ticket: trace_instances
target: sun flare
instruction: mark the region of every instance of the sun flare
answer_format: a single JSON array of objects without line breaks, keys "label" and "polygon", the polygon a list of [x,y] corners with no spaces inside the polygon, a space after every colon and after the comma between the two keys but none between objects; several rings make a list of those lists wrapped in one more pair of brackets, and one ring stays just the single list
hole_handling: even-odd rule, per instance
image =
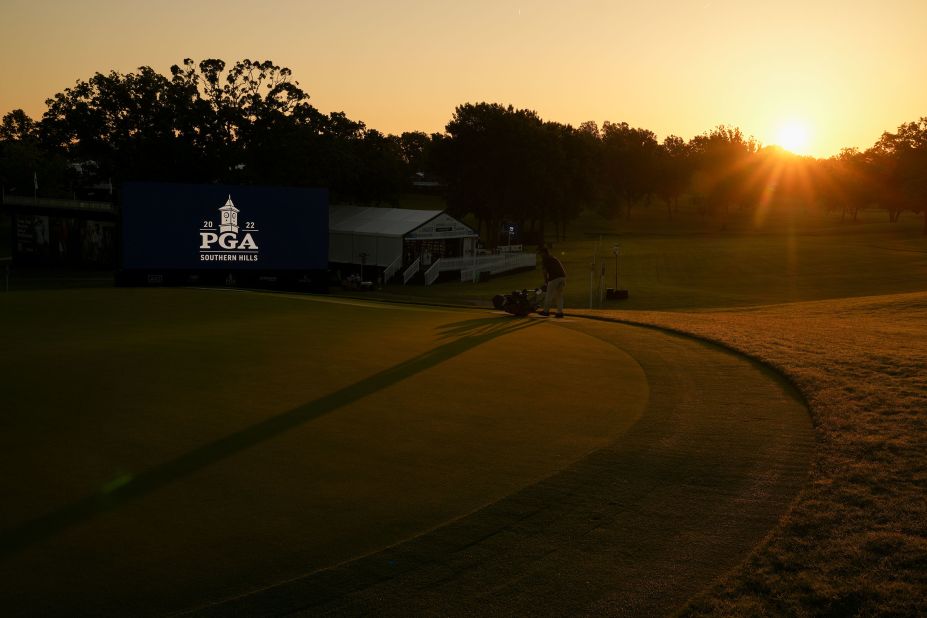
[{"label": "sun flare", "polygon": [[809,132],[806,124],[799,121],[789,121],[781,124],[778,129],[776,135],[776,143],[783,148],[797,154],[807,154],[809,142]]}]

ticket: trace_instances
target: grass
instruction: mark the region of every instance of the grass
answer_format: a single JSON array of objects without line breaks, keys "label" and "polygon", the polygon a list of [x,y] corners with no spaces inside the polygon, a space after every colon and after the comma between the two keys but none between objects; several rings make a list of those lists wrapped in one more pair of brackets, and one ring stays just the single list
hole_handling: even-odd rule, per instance
[{"label": "grass", "polygon": [[[911,215],[892,225],[882,211],[866,211],[858,223],[839,224],[839,214],[809,216],[800,225],[781,220],[768,221],[763,227],[731,224],[725,232],[692,213],[671,223],[659,220],[660,212],[651,211],[631,221],[607,221],[589,216],[579,222],[570,240],[554,243],[554,251],[567,269],[566,306],[577,308],[589,308],[590,267],[597,251],[600,268],[604,257],[606,287],[615,286],[615,262],[611,246],[620,243],[619,287],[630,290],[629,300],[610,303],[611,308],[671,310],[717,308],[883,294],[921,290],[927,277],[927,241],[921,232],[921,220]],[[499,277],[481,284],[450,282],[430,287],[393,285],[384,290],[383,297],[416,300],[435,300],[485,306],[494,294],[541,285],[540,270]]]},{"label": "grass", "polygon": [[[0,484],[4,500],[0,515],[0,605],[37,614],[60,610],[66,602],[91,613],[161,613],[181,609],[205,598],[219,598],[380,549],[477,509],[549,475],[610,441],[636,419],[646,401],[646,381],[633,361],[595,338],[573,338],[565,329],[549,329],[539,338],[528,323],[465,310],[389,306],[346,300],[229,291],[112,289],[13,292],[0,297],[0,322],[9,325],[0,362],[3,405],[0,464],[7,473]],[[574,401],[574,388],[590,390],[626,365],[621,414],[615,414],[614,401],[591,402],[578,414],[561,414]],[[564,349],[563,371],[550,374],[523,371],[552,347]],[[101,582],[109,582],[107,596],[97,594]],[[144,598],[150,606],[132,606]]]},{"label": "grass", "polygon": [[[637,214],[635,220],[610,222],[590,217],[581,222],[571,239],[554,246],[570,274],[567,307],[588,308],[588,264],[599,236],[606,252],[614,241],[622,243],[622,286],[630,289],[631,299],[610,304],[604,314],[623,321],[656,325],[722,343],[775,367],[794,382],[810,403],[819,445],[811,482],[791,511],[753,556],[715,587],[692,601],[685,615],[927,615],[927,319],[927,244],[919,217],[905,215],[898,224],[890,224],[882,211],[863,212],[858,223],[840,222],[839,215],[773,218],[758,226],[746,217],[722,230],[693,215],[655,226],[656,212]],[[473,304],[497,290],[536,286],[538,272],[504,277],[475,288],[465,284],[415,292]]]},{"label": "grass", "polygon": [[769,539],[746,563],[717,586],[690,603],[686,615],[923,615],[927,610],[927,375],[927,293],[908,294],[787,304],[738,310],[689,313],[643,312],[610,312],[610,317],[687,332],[738,349],[773,366],[789,377],[808,398],[819,442],[811,483]]},{"label": "grass", "polygon": [[[730,346],[775,367],[795,383],[809,403],[819,444],[811,480],[788,514],[744,564],[690,603],[686,615],[927,615],[927,372],[927,245],[920,218],[906,215],[895,225],[881,212],[865,212],[858,223],[839,223],[839,215],[770,218],[759,225],[749,216],[733,220],[725,228],[687,213],[657,226],[661,212],[636,210],[630,222],[586,217],[576,225],[569,240],[554,245],[569,273],[567,308],[575,312],[588,306],[588,266],[600,235],[606,253],[614,240],[622,243],[622,286],[629,289],[632,297],[605,310],[608,317],[683,331]],[[177,418],[186,418],[212,397],[224,395],[201,376],[244,378],[250,368],[263,366],[285,372],[278,387],[253,396],[274,399],[305,376],[294,350],[306,343],[292,334],[303,318],[268,313],[268,333],[242,333],[246,341],[228,345],[228,355],[208,352],[229,331],[239,332],[249,322],[211,306],[214,319],[200,322],[192,309],[155,305],[150,311],[172,312],[178,331],[144,327],[146,315],[117,304],[106,309],[116,331],[124,333],[125,356],[113,356],[92,329],[93,301],[78,307],[51,297],[29,317],[31,326],[16,325],[13,336],[29,333],[15,357],[46,364],[48,375],[117,375],[133,366],[167,371],[190,386],[191,403],[177,402]],[[539,272],[502,277],[485,284],[444,283],[430,288],[391,286],[379,297],[488,306],[493,294],[539,284]],[[335,359],[325,378],[335,386],[353,382],[346,370],[354,363],[389,361],[390,345],[369,346],[370,356]],[[21,393],[65,406],[76,396],[73,389],[54,392],[37,376],[19,386],[18,364],[10,362],[5,375],[16,376]],[[150,345],[175,347],[202,356],[203,369],[193,374],[172,365],[172,354],[146,352]],[[73,429],[79,419],[39,416],[18,420],[36,441],[56,422]],[[120,478],[110,466],[89,462],[90,472],[77,468],[71,473],[102,484]],[[164,383],[155,378],[150,383],[140,379],[137,391],[110,394],[138,400],[156,399]],[[112,448],[128,457],[144,458],[137,445],[113,443]],[[119,428],[119,408],[102,415],[102,427]],[[100,351],[92,366],[79,366],[82,348]],[[374,335],[360,327],[354,335],[360,343]],[[275,347],[292,351],[275,358]],[[175,437],[164,434],[165,449]],[[252,312],[270,311],[254,303]]]}]

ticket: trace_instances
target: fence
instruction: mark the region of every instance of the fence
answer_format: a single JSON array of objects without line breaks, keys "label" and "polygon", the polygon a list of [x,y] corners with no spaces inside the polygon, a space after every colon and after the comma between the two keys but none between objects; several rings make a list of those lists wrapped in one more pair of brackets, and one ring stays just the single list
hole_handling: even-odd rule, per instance
[{"label": "fence", "polygon": [[465,265],[461,267],[461,281],[475,281],[477,272],[488,272],[493,275],[525,268],[534,268],[536,264],[536,257],[534,253],[523,253],[519,254],[507,254],[483,256],[478,256],[475,261],[471,258],[458,258],[464,261]]},{"label": "fence", "polygon": [[404,271],[403,276],[403,283],[404,285],[408,283],[408,281],[418,273],[420,269],[421,261],[419,257]]},{"label": "fence", "polygon": [[388,283],[393,276],[398,272],[402,265],[402,254],[401,254],[383,271],[383,282]]},{"label": "fence", "polygon": [[[442,272],[457,271],[461,272],[461,281],[475,280],[475,273],[482,272],[489,272],[493,275],[525,268],[534,268],[536,264],[536,257],[534,253],[507,253],[470,257],[438,258],[424,273],[424,279],[425,285],[432,285]],[[403,284],[407,284],[421,269],[421,259],[416,259],[403,273]],[[384,273],[384,282],[388,280],[399,267],[395,262]]]},{"label": "fence", "polygon": [[426,270],[424,275],[425,285],[428,286],[432,284],[438,277],[441,271],[446,270],[442,265],[443,259],[439,258]]}]

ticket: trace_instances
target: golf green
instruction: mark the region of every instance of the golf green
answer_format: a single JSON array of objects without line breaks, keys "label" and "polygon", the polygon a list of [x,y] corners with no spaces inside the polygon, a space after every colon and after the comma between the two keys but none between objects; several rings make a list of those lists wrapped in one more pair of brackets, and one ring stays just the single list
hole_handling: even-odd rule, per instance
[{"label": "golf green", "polygon": [[617,440],[641,417],[649,401],[649,385],[641,365],[618,346],[554,320],[520,319],[488,311],[393,305],[320,297],[228,291],[159,289],[8,293],[0,305],[8,353],[2,358],[3,408],[0,462],[5,470],[0,525],[0,575],[5,583],[0,604],[16,614],[78,613],[159,614],[210,604],[379,552],[470,515],[552,475]]}]

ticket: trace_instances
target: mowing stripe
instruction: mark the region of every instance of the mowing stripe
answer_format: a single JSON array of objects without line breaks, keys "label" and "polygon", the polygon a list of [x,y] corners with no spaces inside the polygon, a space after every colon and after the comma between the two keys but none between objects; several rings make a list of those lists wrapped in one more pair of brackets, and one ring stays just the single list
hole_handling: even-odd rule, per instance
[{"label": "mowing stripe", "polygon": [[502,320],[493,317],[468,321],[464,327],[448,330],[442,335],[450,341],[435,348],[335,392],[210,443],[134,476],[123,476],[109,483],[98,492],[62,508],[0,533],[0,556],[7,556],[53,536],[66,528],[90,519],[98,514],[118,507],[247,449],[255,446],[439,364],[498,337],[532,326],[534,321]]},{"label": "mowing stripe", "polygon": [[[637,359],[651,383],[651,399],[642,419],[618,440],[556,474],[468,516],[392,548],[199,611],[203,615],[443,615],[666,615],[742,561],[776,524],[806,480],[814,442],[810,419],[797,394],[746,358],[693,340],[649,329],[581,320],[563,327],[609,342]],[[608,384],[600,392],[577,394],[577,406],[587,397],[610,397]]]}]

